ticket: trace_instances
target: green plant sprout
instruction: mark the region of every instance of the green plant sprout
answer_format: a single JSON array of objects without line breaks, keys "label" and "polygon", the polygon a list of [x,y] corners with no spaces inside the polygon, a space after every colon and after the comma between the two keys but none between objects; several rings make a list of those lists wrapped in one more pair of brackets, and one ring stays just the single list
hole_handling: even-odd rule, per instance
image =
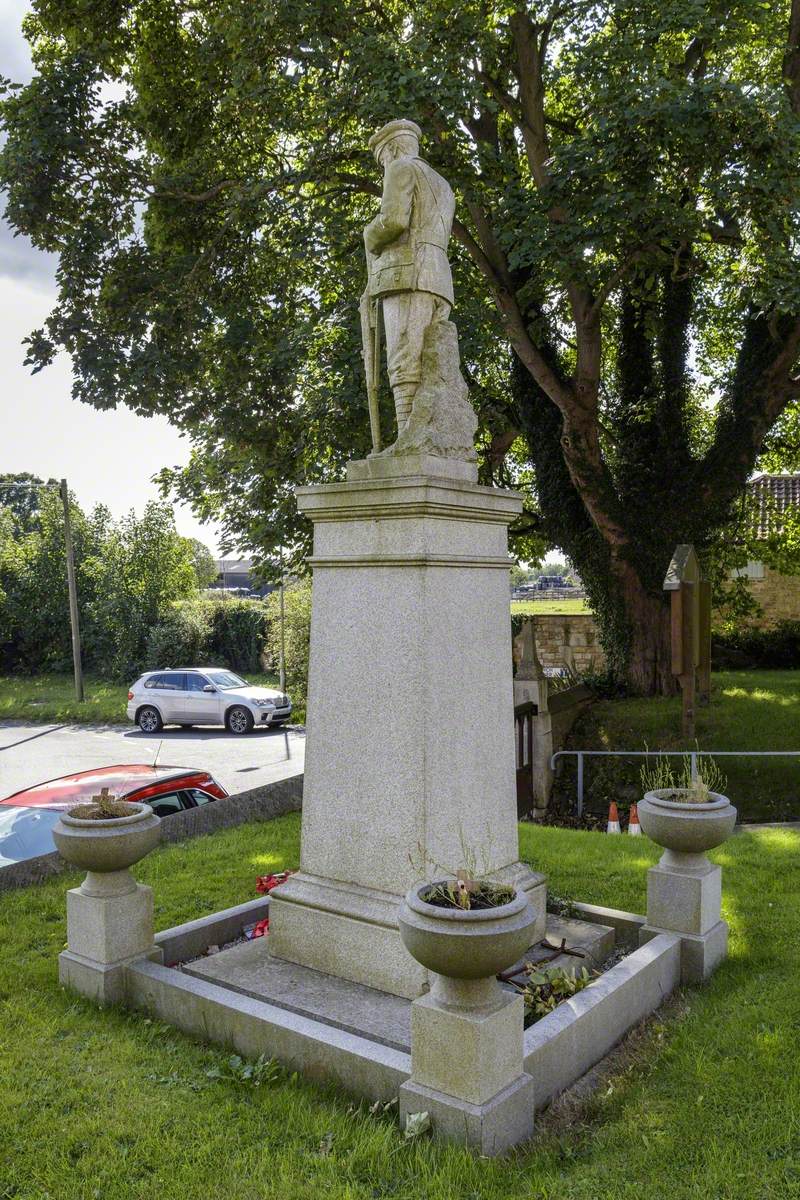
[{"label": "green plant sprout", "polygon": [[726,778],[711,756],[700,754],[695,755],[695,772],[692,771],[692,755],[686,754],[682,757],[680,767],[674,769],[669,759],[660,755],[652,766],[646,760],[639,775],[644,792],[674,793],[665,798],[699,804],[710,802],[713,793],[720,793],[726,787]]}]

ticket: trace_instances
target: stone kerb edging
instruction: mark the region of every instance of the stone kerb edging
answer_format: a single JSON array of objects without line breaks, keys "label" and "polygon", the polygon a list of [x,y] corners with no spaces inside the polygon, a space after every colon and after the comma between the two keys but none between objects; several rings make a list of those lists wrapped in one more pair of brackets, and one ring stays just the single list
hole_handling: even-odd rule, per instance
[{"label": "stone kerb edging", "polygon": [[623,1036],[658,1007],[679,984],[681,972],[681,942],[677,934],[659,934],[597,979],[587,988],[564,1002],[524,1032],[524,1070],[534,1078],[535,1106],[537,1110],[556,1097],[604,1057]]},{"label": "stone kerb edging", "polygon": [[[161,843],[178,842],[256,820],[268,820],[302,808],[303,777],[302,773],[259,787],[174,815],[161,822]],[[67,869],[67,865],[56,850],[46,855],[42,855],[0,868],[0,892],[41,882]]]},{"label": "stone kerb edging", "polygon": [[[374,1099],[390,1100],[411,1073],[411,1055],[366,1038],[361,1038],[218,985],[142,960],[127,967],[127,1002],[201,1038],[223,1044],[255,1057],[266,1051],[301,1070],[336,1081],[349,1092],[360,1092]],[[664,933],[653,938],[583,990],[524,1032],[524,1071],[533,1077],[535,1110],[540,1110],[600,1061],[630,1031],[660,1006],[681,980],[681,940],[678,934]],[[221,943],[267,912],[270,899],[263,897],[156,934],[155,940],[167,962],[203,953],[209,943]],[[645,919],[640,915],[586,905],[584,915],[615,915],[629,938]],[[320,1063],[316,1058],[322,1043],[326,1046]]]},{"label": "stone kerb edging", "polygon": [[396,1098],[400,1086],[411,1073],[411,1056],[405,1052],[327,1024],[142,959],[127,968],[127,1003],[193,1036],[235,1049],[243,1057],[255,1059],[264,1053],[317,1080],[323,1078],[335,1083],[350,1093],[386,1103]]}]

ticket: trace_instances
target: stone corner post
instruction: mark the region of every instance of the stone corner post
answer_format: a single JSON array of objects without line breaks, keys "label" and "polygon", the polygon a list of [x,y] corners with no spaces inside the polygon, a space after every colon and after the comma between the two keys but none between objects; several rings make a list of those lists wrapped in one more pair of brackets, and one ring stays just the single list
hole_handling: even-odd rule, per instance
[{"label": "stone corner post", "polygon": [[523,1055],[524,1002],[521,996],[501,987],[495,979],[459,980],[436,976],[431,992],[413,1001],[411,1037],[412,1075],[400,1088],[399,1099],[401,1127],[411,1113],[428,1112],[434,1132],[441,1137],[464,1144],[487,1156],[497,1155],[532,1136],[534,1124],[534,1080],[524,1072]]}]

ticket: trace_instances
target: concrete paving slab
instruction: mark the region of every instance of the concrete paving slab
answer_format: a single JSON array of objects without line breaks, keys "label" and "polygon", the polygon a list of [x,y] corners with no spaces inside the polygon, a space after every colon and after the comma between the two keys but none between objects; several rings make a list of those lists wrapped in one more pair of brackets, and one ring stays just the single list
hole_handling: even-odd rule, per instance
[{"label": "concrete paving slab", "polygon": [[246,736],[238,736],[217,728],[167,729],[156,735],[146,735],[134,726],[36,725],[0,723],[0,799],[25,788],[76,771],[116,764],[142,763],[206,769],[233,795],[304,772],[305,730],[259,729]]}]

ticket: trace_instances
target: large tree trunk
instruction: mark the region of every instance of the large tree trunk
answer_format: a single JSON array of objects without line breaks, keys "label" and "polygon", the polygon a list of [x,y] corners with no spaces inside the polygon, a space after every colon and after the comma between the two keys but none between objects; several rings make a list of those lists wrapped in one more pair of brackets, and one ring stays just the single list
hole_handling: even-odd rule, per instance
[{"label": "large tree trunk", "polygon": [[670,608],[667,595],[656,595],[644,587],[633,568],[628,567],[623,570],[620,582],[620,598],[626,621],[630,630],[630,637],[626,668],[627,682],[633,692],[644,695],[669,695],[677,692],[678,682],[671,672],[671,647]]},{"label": "large tree trunk", "polygon": [[[671,534],[651,524],[638,540],[634,534],[626,547],[610,546],[588,514],[584,500],[575,487],[566,468],[561,444],[562,418],[522,365],[516,361],[512,369],[513,390],[536,478],[539,505],[548,539],[568,555],[581,577],[596,616],[609,670],[627,683],[633,692],[644,695],[672,695],[678,686],[671,672],[670,616],[668,598],[659,590],[677,541],[692,540],[695,514],[685,510],[681,536],[670,542]],[[665,478],[661,508],[666,514],[673,496],[669,478]],[[650,490],[658,486],[659,475],[649,480]]]}]

